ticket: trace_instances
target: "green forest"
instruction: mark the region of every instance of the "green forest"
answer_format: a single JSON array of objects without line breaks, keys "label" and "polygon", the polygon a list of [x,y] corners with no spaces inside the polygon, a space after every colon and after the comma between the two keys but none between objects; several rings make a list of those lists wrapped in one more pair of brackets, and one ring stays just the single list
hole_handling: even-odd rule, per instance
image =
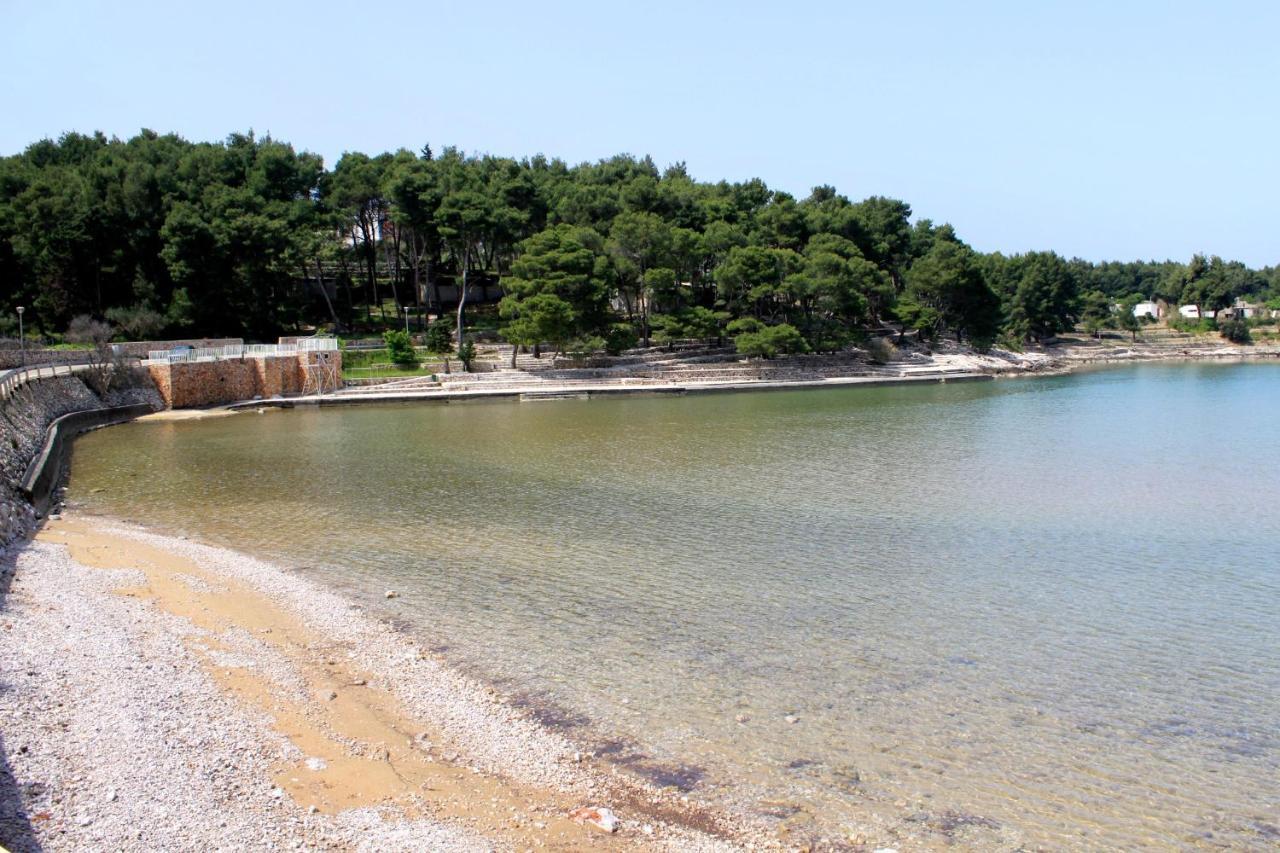
[{"label": "green forest", "polygon": [[[739,183],[695,181],[680,162],[660,170],[651,159],[624,155],[576,166],[540,155],[518,159],[431,148],[376,154],[346,153],[328,170],[320,157],[269,137],[237,133],[216,144],[144,131],[127,140],[71,133],[0,160],[0,335],[17,334],[15,308],[23,304],[28,331],[55,341],[77,316],[105,319],[122,339],[231,335],[260,340],[317,327],[355,335],[441,314],[458,343],[475,322],[513,343],[618,351],[636,343],[733,337],[742,352],[755,355],[836,350],[878,328],[917,332],[924,340],[950,336],[980,347],[1042,340],[1079,324],[1132,324],[1132,313],[1112,307],[1155,298],[1217,310],[1239,297],[1280,305],[1280,271],[1197,254],[1186,261],[1089,262],[1043,251],[1014,255],[975,252],[950,225],[917,217],[905,201],[877,196],[855,201],[826,185],[801,198],[770,188],[759,178]],[[479,285],[502,297],[496,305],[460,307],[452,296],[461,284],[463,294]]]}]

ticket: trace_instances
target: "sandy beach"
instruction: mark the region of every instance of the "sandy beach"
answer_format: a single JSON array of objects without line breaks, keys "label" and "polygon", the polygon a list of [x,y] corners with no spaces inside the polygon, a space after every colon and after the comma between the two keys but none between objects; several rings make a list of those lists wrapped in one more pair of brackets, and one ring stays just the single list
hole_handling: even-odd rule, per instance
[{"label": "sandy beach", "polygon": [[[133,849],[287,849],[468,850],[582,849],[602,845],[620,849],[723,850],[760,845],[757,830],[618,772],[540,725],[493,690],[450,669],[408,635],[361,613],[362,608],[298,575],[234,552],[158,535],[105,519],[71,514],[49,520],[32,541],[5,556],[2,655],[4,670],[0,725],[10,766],[3,768],[5,794],[0,828],[10,850]],[[612,834],[594,826],[581,809],[610,808],[619,822]]]}]

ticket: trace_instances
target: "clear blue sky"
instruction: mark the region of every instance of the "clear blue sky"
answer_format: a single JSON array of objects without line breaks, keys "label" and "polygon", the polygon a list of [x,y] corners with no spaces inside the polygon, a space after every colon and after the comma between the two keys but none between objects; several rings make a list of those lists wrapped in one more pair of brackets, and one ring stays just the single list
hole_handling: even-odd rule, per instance
[{"label": "clear blue sky", "polygon": [[575,162],[626,152],[652,155],[660,167],[682,159],[696,178],[740,180],[755,176],[799,196],[824,182],[855,198],[882,193],[907,200],[918,215],[952,223],[977,249],[1013,252],[1045,247],[1091,259],[1186,258],[1199,250],[1262,265],[1280,263],[1276,202],[1280,194],[1280,4],[1272,2],[835,2],[639,3],[221,2],[9,2],[0,3],[0,153],[15,153],[36,139],[75,129],[125,137],[144,127],[205,141],[252,128],[321,154],[330,166],[343,151],[454,144],[468,151],[520,156],[541,152]]}]

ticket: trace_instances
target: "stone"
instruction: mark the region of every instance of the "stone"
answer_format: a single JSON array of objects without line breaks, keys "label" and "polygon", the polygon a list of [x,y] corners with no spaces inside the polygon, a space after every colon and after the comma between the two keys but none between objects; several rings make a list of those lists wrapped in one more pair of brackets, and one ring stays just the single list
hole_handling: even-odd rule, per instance
[{"label": "stone", "polygon": [[793,714],[787,714],[784,718],[785,722],[789,724],[795,724],[799,722],[799,717]]},{"label": "stone", "polygon": [[327,763],[322,759],[318,757],[310,757],[306,759],[305,764],[308,769],[314,771],[321,771],[327,768]]},{"label": "stone", "polygon": [[582,807],[570,812],[569,817],[576,822],[590,826],[607,833],[613,833],[617,831],[620,823],[618,819],[611,809],[603,807]]},{"label": "stone", "polygon": [[750,720],[750,716],[746,714],[740,714],[735,715],[735,721],[740,724],[745,724]]},{"label": "stone", "polygon": [[385,594],[385,599],[394,599],[399,597],[399,595],[396,591],[388,590]]}]

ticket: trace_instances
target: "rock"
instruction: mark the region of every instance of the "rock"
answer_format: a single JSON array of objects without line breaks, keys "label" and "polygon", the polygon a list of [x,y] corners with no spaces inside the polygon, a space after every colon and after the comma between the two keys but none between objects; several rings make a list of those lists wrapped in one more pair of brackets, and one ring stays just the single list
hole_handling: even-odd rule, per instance
[{"label": "rock", "polygon": [[399,595],[396,591],[388,590],[385,594],[385,599],[394,599],[399,597]]},{"label": "rock", "polygon": [[327,764],[323,759],[316,757],[310,757],[305,760],[305,765],[309,770],[316,771],[320,771],[327,768]]},{"label": "rock", "polygon": [[740,714],[735,715],[735,721],[740,724],[745,724],[750,720],[750,716],[746,714]]},{"label": "rock", "polygon": [[654,833],[654,827],[650,824],[645,823],[641,828],[642,833],[647,836],[652,836]]},{"label": "rock", "polygon": [[607,833],[613,833],[617,831],[620,822],[611,809],[602,807],[584,807],[573,810],[568,816],[576,822],[588,825]]},{"label": "rock", "polygon": [[793,714],[787,714],[784,718],[785,722],[789,724],[795,724],[799,722],[799,717]]}]

